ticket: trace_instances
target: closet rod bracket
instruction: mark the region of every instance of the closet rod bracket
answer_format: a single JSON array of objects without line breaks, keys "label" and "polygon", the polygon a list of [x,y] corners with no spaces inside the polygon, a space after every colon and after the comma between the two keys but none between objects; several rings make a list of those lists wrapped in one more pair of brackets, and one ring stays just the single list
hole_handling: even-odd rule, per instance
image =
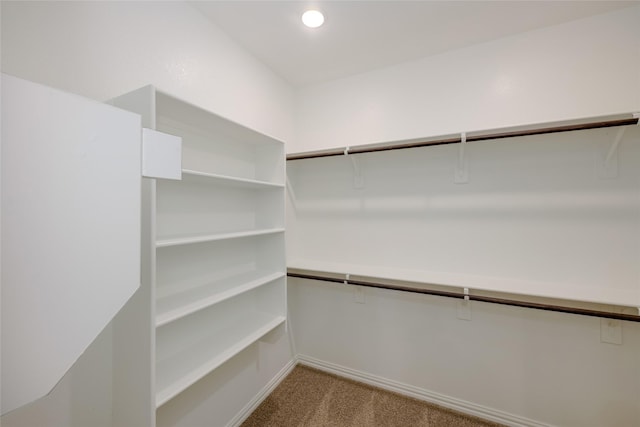
[{"label": "closet rod bracket", "polygon": [[469,292],[469,288],[463,288],[464,295],[463,300],[459,300],[457,303],[457,318],[461,320],[465,320],[470,321],[472,318],[470,298]]},{"label": "closet rod bracket", "polygon": [[360,163],[355,156],[349,153],[350,147],[345,147],[343,152],[345,156],[349,157],[351,161],[353,167],[354,173],[354,188],[359,189],[364,189],[365,185],[364,177]]},{"label": "closet rod bracket", "polygon": [[454,183],[459,184],[463,184],[468,183],[468,160],[465,155],[465,151],[467,140],[466,132],[462,132],[460,138],[460,142],[457,159],[454,171]]},{"label": "closet rod bracket", "polygon": [[295,192],[288,173],[286,173],[286,185],[287,193],[292,204],[294,208],[297,208],[297,200]]},{"label": "closet rod bracket", "polygon": [[616,133],[613,141],[606,151],[606,154],[603,146],[599,145],[599,149],[597,153],[597,168],[598,176],[602,179],[614,179],[618,177],[618,152],[620,144],[624,137],[625,132],[627,128],[625,127],[620,127]]}]

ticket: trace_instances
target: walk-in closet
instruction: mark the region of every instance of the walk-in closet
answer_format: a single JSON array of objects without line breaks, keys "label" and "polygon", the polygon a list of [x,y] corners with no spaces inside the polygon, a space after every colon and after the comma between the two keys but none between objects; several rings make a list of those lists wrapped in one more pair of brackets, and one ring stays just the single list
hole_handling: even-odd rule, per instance
[{"label": "walk-in closet", "polygon": [[1,426],[12,427],[192,427],[403,426],[632,427],[640,425],[640,4],[636,1],[263,1],[0,1],[2,130],[1,173]]}]

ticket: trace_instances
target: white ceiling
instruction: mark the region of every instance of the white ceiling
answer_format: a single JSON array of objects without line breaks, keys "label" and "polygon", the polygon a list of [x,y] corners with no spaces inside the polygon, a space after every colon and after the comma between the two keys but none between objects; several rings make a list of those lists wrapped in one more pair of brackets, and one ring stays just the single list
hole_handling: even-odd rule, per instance
[{"label": "white ceiling", "polygon": [[[194,1],[190,3],[238,43],[295,87],[300,87],[380,68],[462,47],[548,26],[554,25],[638,4],[638,1],[409,1],[396,0],[388,1],[371,0],[350,1],[344,0],[322,1],[275,1],[271,0],[253,1],[236,0],[232,1]],[[325,24],[316,30],[302,26],[300,15],[311,6],[325,13]]]}]

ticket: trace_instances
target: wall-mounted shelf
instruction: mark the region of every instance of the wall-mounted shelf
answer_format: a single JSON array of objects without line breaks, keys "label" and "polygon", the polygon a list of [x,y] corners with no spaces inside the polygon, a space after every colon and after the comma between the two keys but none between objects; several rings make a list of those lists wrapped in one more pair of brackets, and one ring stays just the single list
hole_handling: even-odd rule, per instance
[{"label": "wall-mounted shelf", "polygon": [[[499,129],[493,129],[470,132],[464,132],[464,142],[477,142],[536,135],[542,135],[565,132],[623,126],[640,124],[638,113],[630,113],[599,117],[540,124]],[[298,160],[359,154],[408,149],[461,143],[463,139],[463,133],[459,133],[397,142],[374,144],[315,151],[291,153],[287,154],[287,160]]]},{"label": "wall-mounted shelf", "polygon": [[525,297],[552,298],[558,298],[554,293],[555,289],[562,288],[569,297],[562,298],[570,301],[621,306],[635,306],[638,301],[638,293],[633,289],[608,289],[606,294],[594,287],[587,288],[567,283],[526,280],[519,278],[494,276],[412,269],[375,265],[365,265],[303,260],[289,260],[287,268],[298,271],[317,272],[336,275],[350,274],[355,276],[372,278],[381,280],[401,282],[409,282],[448,287],[457,289],[466,288],[484,291],[518,295]]},{"label": "wall-mounted shelf", "polygon": [[624,306],[590,303],[585,304],[577,301],[561,300],[547,298],[526,296],[515,296],[511,294],[487,292],[481,290],[478,294],[475,290],[460,286],[435,284],[430,282],[401,281],[387,278],[354,276],[350,273],[338,273],[331,271],[307,270],[296,268],[289,268],[287,275],[294,278],[329,282],[364,287],[451,298],[540,310],[627,321],[640,322],[640,315],[629,313],[637,311],[637,307]]},{"label": "wall-mounted shelf", "polygon": [[[309,156],[290,155],[287,170],[293,221],[288,231],[289,268],[349,274],[382,279],[432,284],[483,291],[625,307],[640,307],[637,229],[640,223],[639,187],[640,131],[638,116],[630,113],[570,124],[542,124],[519,130],[509,129],[467,134],[466,141],[496,140],[483,144],[471,144],[465,149],[466,163],[471,174],[464,186],[457,178],[461,137],[457,138],[458,147],[447,144],[448,138],[435,138],[424,143],[438,147],[422,149],[420,144],[394,144],[366,147],[352,147],[346,156],[333,151]],[[348,158],[356,153],[367,184],[363,189],[354,185],[354,168]],[[615,164],[615,174],[602,173],[607,164]]]}]

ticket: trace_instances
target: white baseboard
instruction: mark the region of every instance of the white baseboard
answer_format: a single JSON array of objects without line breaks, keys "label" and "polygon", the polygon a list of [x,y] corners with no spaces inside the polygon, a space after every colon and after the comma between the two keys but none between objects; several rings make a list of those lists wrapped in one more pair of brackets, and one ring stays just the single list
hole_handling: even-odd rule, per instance
[{"label": "white baseboard", "polygon": [[249,416],[292,370],[296,366],[297,362],[296,359],[292,359],[269,381],[239,413],[230,420],[226,427],[239,427]]},{"label": "white baseboard", "polygon": [[335,364],[319,360],[309,356],[298,354],[297,359],[298,363],[333,374],[404,395],[451,409],[487,420],[513,427],[554,427],[550,425],[522,417],[448,396],[435,392],[413,386]]}]

